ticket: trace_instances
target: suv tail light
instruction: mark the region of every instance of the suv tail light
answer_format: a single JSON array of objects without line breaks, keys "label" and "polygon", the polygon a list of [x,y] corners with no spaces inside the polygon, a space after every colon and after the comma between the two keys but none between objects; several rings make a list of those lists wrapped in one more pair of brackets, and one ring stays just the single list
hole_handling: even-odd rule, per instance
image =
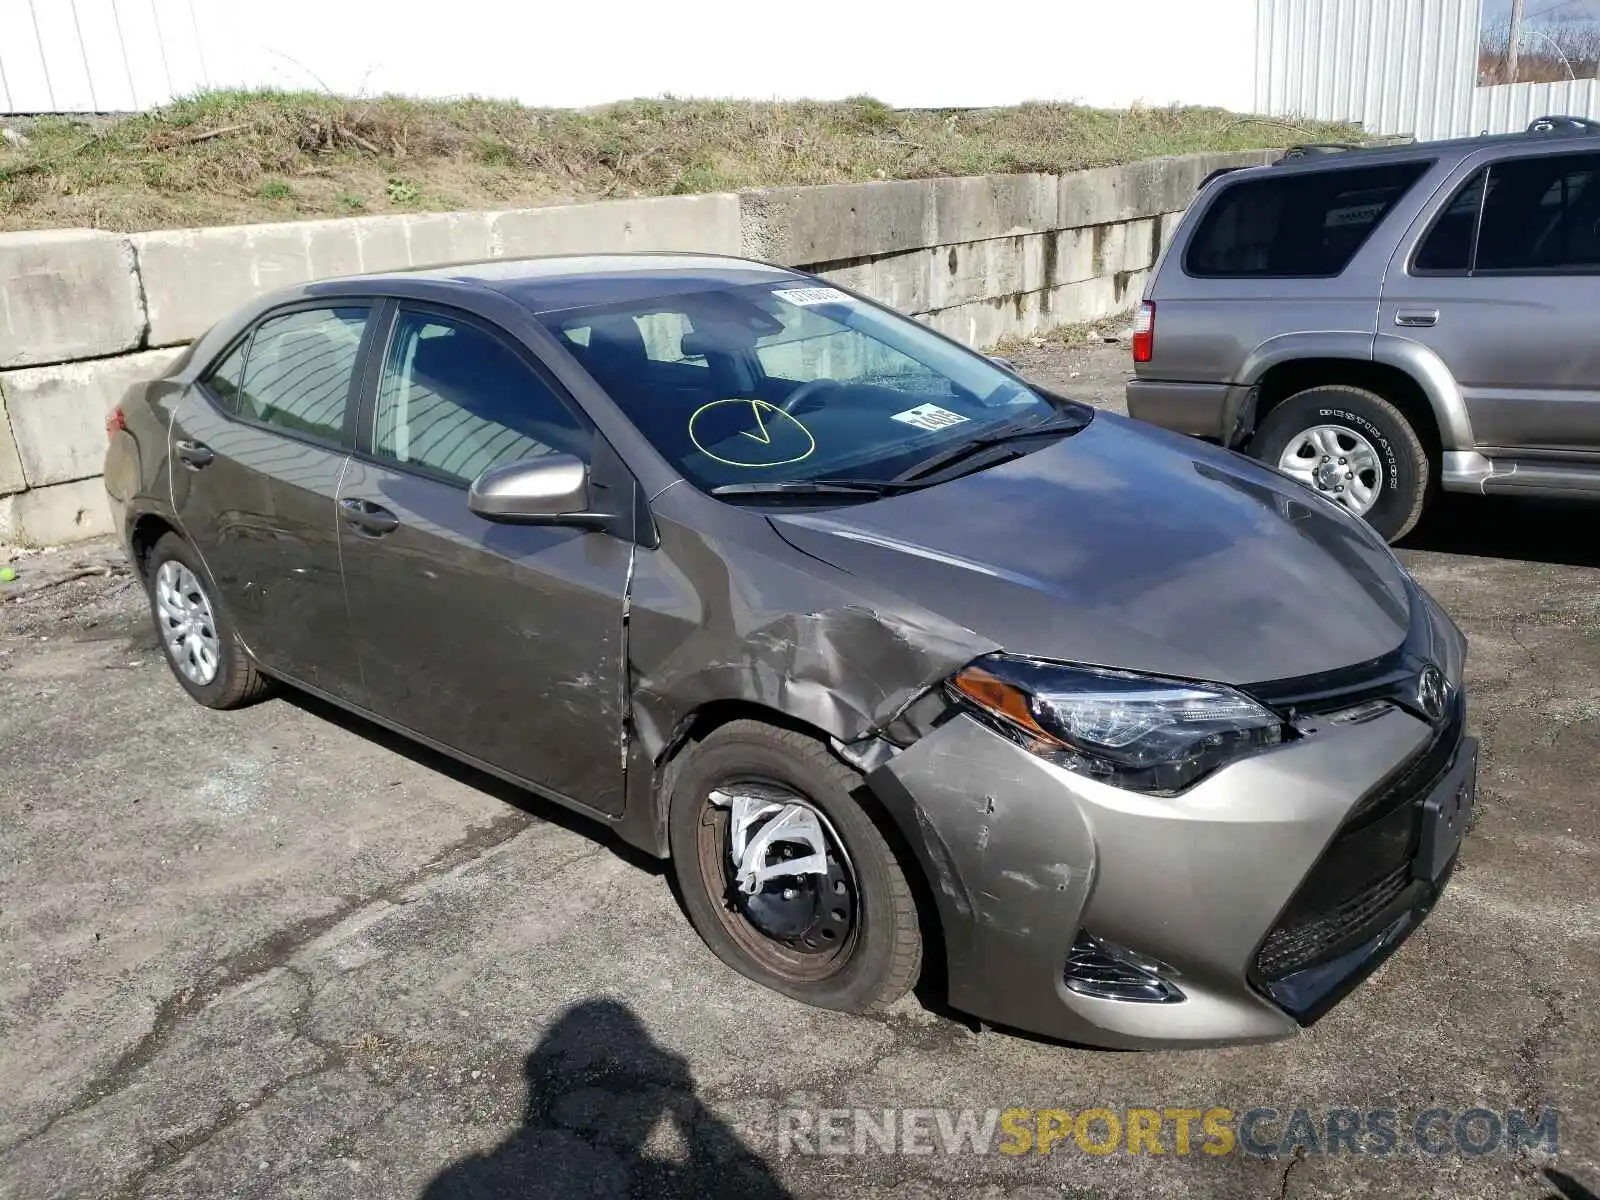
[{"label": "suv tail light", "polygon": [[122,407],[118,405],[112,408],[106,419],[105,426],[108,442],[114,440],[116,434],[127,429],[125,417]]},{"label": "suv tail light", "polygon": [[1152,360],[1154,342],[1156,307],[1153,301],[1143,301],[1138,311],[1131,341],[1134,363],[1148,363]]}]

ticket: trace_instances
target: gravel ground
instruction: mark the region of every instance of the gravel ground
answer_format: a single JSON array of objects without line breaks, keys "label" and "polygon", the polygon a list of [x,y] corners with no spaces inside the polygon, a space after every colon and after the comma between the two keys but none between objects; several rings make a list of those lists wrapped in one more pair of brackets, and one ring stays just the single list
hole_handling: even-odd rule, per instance
[{"label": "gravel ground", "polygon": [[[1473,729],[1484,739],[1479,815],[1454,882],[1428,922],[1377,975],[1312,1030],[1276,1045],[1199,1052],[1110,1054],[974,1028],[915,997],[875,1020],[818,1012],[781,1000],[722,969],[690,931],[661,870],[582,821],[308,699],[289,695],[232,715],[207,712],[185,699],[159,658],[139,587],[106,542],[19,558],[0,598],[0,1196],[821,1196],[1029,1198],[1066,1195],[1591,1197],[1600,1184],[1600,1028],[1593,981],[1600,975],[1600,834],[1594,764],[1600,757],[1600,556],[1592,510],[1503,501],[1445,503],[1402,555],[1469,633]],[[1388,1156],[1299,1142],[1273,1157],[1177,1151],[1170,1122],[1161,1153],[1086,1155],[1069,1135],[1048,1156],[953,1153],[813,1155],[777,1136],[793,1109],[1114,1109],[1279,1109],[1266,1141],[1288,1134],[1293,1109],[1395,1110],[1403,1137]],[[1559,1152],[1419,1153],[1406,1135],[1416,1113],[1479,1108],[1557,1112]],[[1125,346],[1014,349],[1021,368],[1071,394],[1120,406]]]}]

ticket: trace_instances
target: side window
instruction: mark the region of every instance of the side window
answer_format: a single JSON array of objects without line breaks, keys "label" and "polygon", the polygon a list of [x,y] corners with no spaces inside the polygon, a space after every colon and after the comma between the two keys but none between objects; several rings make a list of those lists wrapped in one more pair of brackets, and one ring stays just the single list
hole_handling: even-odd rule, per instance
[{"label": "side window", "polygon": [[380,380],[375,417],[373,450],[379,456],[466,484],[489,468],[558,452],[589,458],[589,437],[582,425],[551,389],[508,344],[471,323],[431,314],[400,312]]},{"label": "side window", "polygon": [[1413,269],[1427,273],[1464,273],[1470,268],[1474,235],[1476,231],[1487,171],[1480,171],[1456,193],[1445,209],[1440,213],[1419,247],[1413,262]]},{"label": "side window", "polygon": [[1585,272],[1600,269],[1600,154],[1551,156],[1509,160],[1491,165],[1474,270],[1509,273],[1563,271]]},{"label": "side window", "polygon": [[210,371],[203,381],[223,406],[231,412],[238,413],[243,372],[249,341],[247,336]]},{"label": "side window", "polygon": [[1184,267],[1189,274],[1201,277],[1333,277],[1342,272],[1387,214],[1429,168],[1425,161],[1248,177],[1225,187],[1207,210],[1188,247]]},{"label": "side window", "polygon": [[259,325],[251,339],[233,408],[240,416],[290,432],[337,443],[342,441],[357,357],[369,310],[364,305],[338,308],[301,310],[268,319]]}]

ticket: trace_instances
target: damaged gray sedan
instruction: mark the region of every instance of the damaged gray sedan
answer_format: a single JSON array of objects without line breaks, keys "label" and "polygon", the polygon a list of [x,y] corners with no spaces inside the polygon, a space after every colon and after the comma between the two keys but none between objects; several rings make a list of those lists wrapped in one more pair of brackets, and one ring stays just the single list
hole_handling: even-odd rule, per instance
[{"label": "damaged gray sedan", "polygon": [[726,965],[792,998],[864,1012],[891,1004],[919,979],[976,1018],[1080,1042],[1124,1048],[1278,1038],[1315,1019],[1376,966],[1424,917],[1452,870],[1472,806],[1477,746],[1464,733],[1463,636],[1363,524],[1296,483],[1239,456],[1067,401],[908,319],[813,277],[733,258],[638,255],[508,262],[309,284],[259,300],[206,333],[162,378],[134,390],[110,418],[106,487],[177,682],[205,706],[235,708],[281,683],[315,694],[610,825],[628,842],[671,860],[690,920]]}]

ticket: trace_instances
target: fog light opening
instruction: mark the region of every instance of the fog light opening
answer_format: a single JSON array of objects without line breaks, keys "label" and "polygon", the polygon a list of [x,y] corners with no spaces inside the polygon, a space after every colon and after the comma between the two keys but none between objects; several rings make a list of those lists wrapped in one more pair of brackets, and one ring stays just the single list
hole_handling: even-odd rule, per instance
[{"label": "fog light opening", "polygon": [[1164,963],[1081,930],[1071,949],[1062,974],[1065,986],[1075,993],[1099,999],[1139,1003],[1170,1003],[1185,1000],[1184,993],[1166,977],[1177,973]]}]

